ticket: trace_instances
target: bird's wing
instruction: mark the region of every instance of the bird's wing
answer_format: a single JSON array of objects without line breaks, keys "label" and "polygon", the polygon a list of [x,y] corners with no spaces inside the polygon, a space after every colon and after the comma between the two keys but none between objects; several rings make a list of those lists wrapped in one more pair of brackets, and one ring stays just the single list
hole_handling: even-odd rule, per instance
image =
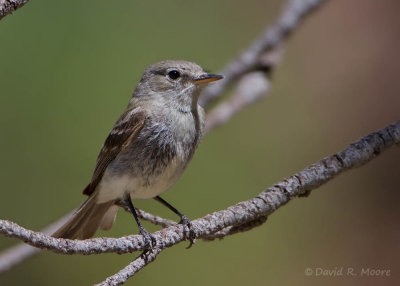
[{"label": "bird's wing", "polygon": [[146,119],[146,115],[144,111],[127,110],[120,118],[115,125],[108,136],[98,156],[96,166],[91,181],[83,191],[83,194],[90,195],[94,192],[97,186],[101,180],[107,167],[116,157],[119,153],[129,145],[135,138],[143,127]]}]

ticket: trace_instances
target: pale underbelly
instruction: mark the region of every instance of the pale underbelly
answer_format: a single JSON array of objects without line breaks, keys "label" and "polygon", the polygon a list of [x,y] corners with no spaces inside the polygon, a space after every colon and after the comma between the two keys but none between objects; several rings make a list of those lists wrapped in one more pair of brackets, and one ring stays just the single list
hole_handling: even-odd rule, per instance
[{"label": "pale underbelly", "polygon": [[120,175],[122,176],[116,175],[112,176],[109,172],[106,171],[98,187],[98,196],[97,201],[100,203],[123,198],[126,193],[130,193],[131,198],[146,199],[153,198],[169,189],[177,180],[181,175],[183,171],[183,166],[175,162],[168,165],[161,174],[156,177],[145,178],[139,177],[134,177],[128,174]]}]

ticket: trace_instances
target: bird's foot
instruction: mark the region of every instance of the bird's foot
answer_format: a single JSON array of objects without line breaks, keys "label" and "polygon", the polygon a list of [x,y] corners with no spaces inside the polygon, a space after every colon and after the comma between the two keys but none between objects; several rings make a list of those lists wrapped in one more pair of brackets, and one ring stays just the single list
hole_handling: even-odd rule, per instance
[{"label": "bird's foot", "polygon": [[194,230],[191,222],[186,216],[182,216],[180,221],[178,223],[184,225],[184,230],[186,238],[189,239],[190,243],[187,249],[191,248],[194,243],[195,243],[197,236]]},{"label": "bird's foot", "polygon": [[142,235],[144,242],[144,253],[148,251],[152,251],[153,248],[156,247],[157,243],[156,238],[143,227],[139,227],[139,231],[140,235]]}]

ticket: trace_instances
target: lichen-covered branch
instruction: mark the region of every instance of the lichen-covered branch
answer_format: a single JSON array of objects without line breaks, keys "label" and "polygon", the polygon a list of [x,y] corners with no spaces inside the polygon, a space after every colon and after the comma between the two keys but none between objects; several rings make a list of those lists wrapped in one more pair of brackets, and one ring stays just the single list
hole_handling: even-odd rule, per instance
[{"label": "lichen-covered branch", "polygon": [[156,248],[149,252],[144,253],[138,257],[124,268],[117,273],[109,277],[102,282],[95,285],[100,286],[104,286],[119,285],[123,283],[147,265],[155,260],[157,256],[163,249]]},{"label": "lichen-covered branch", "polygon": [[[0,273],[8,270],[14,266],[19,264],[27,258],[37,253],[42,249],[36,248],[26,244],[18,244],[18,245],[11,247],[0,254]],[[60,226],[67,222],[69,218],[75,210],[74,210],[64,216],[55,222],[42,229],[41,232],[45,234],[51,234],[55,232]]]},{"label": "lichen-covered branch", "polygon": [[6,16],[6,15],[10,14],[14,11],[26,4],[29,1],[27,0],[0,0],[0,20]]},{"label": "lichen-covered branch", "polygon": [[[213,236],[220,238],[233,232],[244,231],[260,224],[275,210],[284,205],[294,197],[303,195],[326,183],[337,175],[349,169],[363,165],[393,145],[400,144],[400,121],[399,121],[377,132],[371,134],[350,145],[342,151],[330,156],[287,178],[262,192],[251,200],[241,202],[224,210],[215,212],[192,222],[193,229],[198,238],[205,238],[209,239]],[[28,230],[12,222],[0,219],[0,233],[12,237],[18,238],[33,246],[49,249],[59,253],[70,254],[95,254],[113,252],[121,254],[144,250],[144,243],[141,235],[132,235],[120,238],[98,238],[83,240],[56,239],[39,232]],[[177,224],[153,233],[157,242],[157,251],[167,248],[187,239],[185,230],[183,226]]]},{"label": "lichen-covered branch", "polygon": [[[28,244],[22,243],[15,246],[9,248],[0,253],[0,273],[1,273],[10,269],[14,266],[17,265],[26,259],[40,252],[40,248],[33,247]],[[163,227],[167,227],[176,223],[172,221],[160,217],[144,211],[139,209],[138,213],[139,217],[156,225],[159,225]],[[49,235],[53,233],[58,229],[68,220],[75,210],[65,215],[53,223],[44,228],[39,232]]]}]

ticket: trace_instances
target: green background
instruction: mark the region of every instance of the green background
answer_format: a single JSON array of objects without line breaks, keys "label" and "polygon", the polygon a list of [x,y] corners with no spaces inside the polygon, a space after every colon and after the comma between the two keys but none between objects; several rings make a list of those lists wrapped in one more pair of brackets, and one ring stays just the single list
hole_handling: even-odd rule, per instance
[{"label": "green background", "polygon": [[[250,0],[246,1],[48,1],[31,1],[24,7],[0,21],[0,190],[0,217],[14,221],[27,228],[38,230],[79,205],[84,200],[81,191],[90,178],[98,151],[113,124],[125,107],[142,72],[147,65],[165,59],[184,59],[194,61],[211,71],[218,72],[227,62],[250,44],[279,14],[283,2]],[[255,196],[265,188],[342,148],[361,137],[400,119],[399,1],[330,1],[307,20],[288,42],[283,61],[273,76],[273,88],[268,97],[240,113],[227,124],[207,135],[182,178],[164,197],[189,217],[193,219]],[[270,216],[266,224],[249,232],[208,243],[200,241],[189,251],[184,243],[164,251],[154,262],[128,281],[127,285],[370,285],[394,285],[399,283],[400,255],[399,201],[400,197],[400,149],[394,147],[365,166],[347,172],[303,199],[296,199]],[[136,254],[79,256],[64,256],[45,251],[0,276],[0,285],[88,285],[99,282],[118,271],[135,258]],[[304,271],[308,267],[328,269],[353,268],[358,272],[363,268],[390,269],[391,277],[327,277],[305,276]],[[130,215],[121,211],[112,230],[98,235],[116,237],[138,232]],[[177,219],[155,201],[136,201],[139,207],[166,217]],[[0,237],[0,251],[16,244],[18,240]],[[145,224],[152,232],[158,228]]]}]

